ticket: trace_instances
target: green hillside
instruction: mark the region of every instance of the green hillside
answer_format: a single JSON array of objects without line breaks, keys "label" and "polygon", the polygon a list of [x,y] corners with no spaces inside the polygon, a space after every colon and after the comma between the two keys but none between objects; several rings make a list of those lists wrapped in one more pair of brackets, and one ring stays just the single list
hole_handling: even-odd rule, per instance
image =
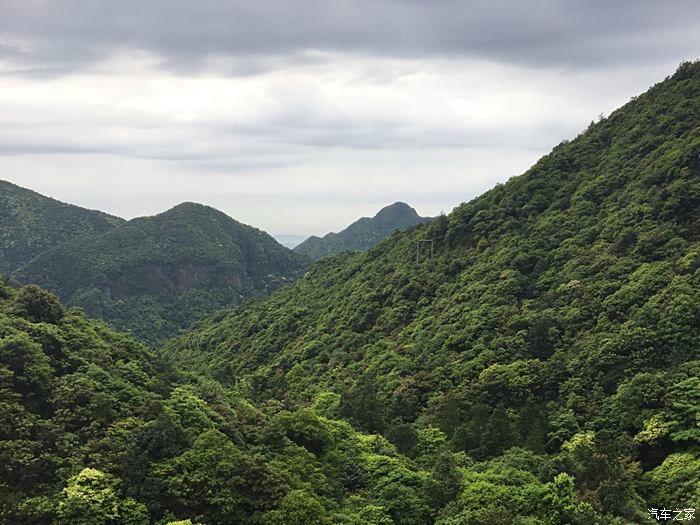
[{"label": "green hillside", "polygon": [[[595,124],[571,142],[562,142],[528,171],[430,223],[390,237],[365,253],[346,254],[318,262],[301,280],[248,307],[217,315],[170,346],[169,353],[181,364],[206,373],[263,403],[281,399],[285,406],[305,406],[324,396],[341,395],[340,414],[358,428],[384,435],[407,456],[421,457],[421,436],[430,431],[443,436],[452,452],[464,452],[479,464],[462,472],[461,489],[436,518],[440,525],[495,523],[598,523],[591,517],[541,514],[558,501],[573,513],[586,507],[606,516],[602,524],[648,521],[647,507],[700,507],[700,63],[684,63],[675,74]],[[533,483],[554,480],[558,492],[532,505]],[[416,262],[416,241],[426,238],[435,240],[435,258],[424,251]],[[579,501],[568,492],[570,479],[572,475]]]},{"label": "green hillside", "polygon": [[42,252],[69,240],[88,235],[103,233],[124,222],[123,220],[103,213],[63,203],[4,181],[0,181],[0,273],[7,273],[17,269]]},{"label": "green hillside", "polygon": [[427,222],[432,219],[419,216],[416,211],[405,203],[397,202],[382,209],[372,218],[364,217],[356,221],[339,233],[330,233],[321,238],[313,235],[294,248],[294,251],[315,260],[344,251],[365,251],[387,237],[396,230],[404,230],[413,226]]},{"label": "green hillside", "polygon": [[129,331],[141,339],[153,343],[174,335],[197,319],[225,306],[238,304],[246,299],[266,294],[300,274],[307,267],[308,259],[281,246],[264,232],[238,222],[210,207],[186,202],[160,215],[131,220],[101,235],[81,238],[60,245],[41,254],[13,274],[13,278],[21,283],[35,283],[56,293],[69,305],[82,307],[90,315],[104,319],[118,329]]},{"label": "green hillside", "polygon": [[[258,407],[207,378],[178,372],[140,343],[64,307],[52,295],[33,285],[17,290],[0,281],[0,521],[4,525],[172,525],[203,524],[298,525],[428,523],[458,485],[460,467],[469,460],[449,452],[434,434],[426,432],[421,441],[428,457],[436,460],[436,469],[402,456],[384,437],[360,434],[337,416],[338,400],[332,396],[320,397],[314,407],[290,411],[278,403]],[[555,484],[539,484],[542,494],[555,494]]]}]

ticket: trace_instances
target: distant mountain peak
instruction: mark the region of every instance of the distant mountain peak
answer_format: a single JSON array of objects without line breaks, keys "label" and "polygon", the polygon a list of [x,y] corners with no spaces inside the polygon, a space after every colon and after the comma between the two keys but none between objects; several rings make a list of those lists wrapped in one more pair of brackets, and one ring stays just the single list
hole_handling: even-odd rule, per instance
[{"label": "distant mountain peak", "polygon": [[169,209],[157,215],[163,216],[183,214],[193,213],[196,214],[202,214],[206,213],[220,215],[226,215],[225,213],[208,205],[190,201],[186,201],[176,205]]},{"label": "distant mountain peak", "polygon": [[207,209],[205,208],[214,209],[209,206],[199,203],[192,201],[184,201],[174,206],[165,212],[176,210],[199,209]]},{"label": "distant mountain peak", "polygon": [[386,206],[379,210],[375,217],[384,213],[388,211],[397,210],[403,210],[409,212],[414,213],[418,215],[415,209],[406,203],[401,201],[398,201]]},{"label": "distant mountain peak", "polygon": [[[421,218],[415,209],[403,202],[396,202],[381,209],[373,218],[380,220],[395,220],[403,218],[412,218],[421,219]],[[417,222],[421,222],[419,219]]]},{"label": "distant mountain peak", "polygon": [[370,248],[388,236],[396,230],[404,230],[412,226],[426,222],[431,219],[419,216],[415,209],[403,202],[397,202],[384,207],[372,217],[364,217],[356,221],[343,230],[337,233],[330,233],[321,238],[313,235],[293,249],[297,252],[313,259],[319,259],[343,251],[362,251]]}]

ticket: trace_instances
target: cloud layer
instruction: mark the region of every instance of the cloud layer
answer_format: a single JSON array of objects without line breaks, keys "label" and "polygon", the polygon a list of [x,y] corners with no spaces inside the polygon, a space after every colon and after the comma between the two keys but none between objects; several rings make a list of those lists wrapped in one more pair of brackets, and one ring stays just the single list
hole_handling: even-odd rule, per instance
[{"label": "cloud layer", "polygon": [[[635,62],[674,58],[696,43],[700,21],[700,4],[694,0],[663,2],[656,0],[587,0],[535,0],[524,2],[509,0],[297,0],[293,1],[265,0],[224,1],[218,0],[122,0],[114,3],[89,0],[4,0],[0,8],[1,49],[6,58],[15,59],[19,67],[58,72],[93,64],[120,50],[144,50],[161,59],[163,67],[181,70],[206,68],[221,58],[231,73],[254,73],[292,59],[298,62],[313,59],[306,53],[310,50],[346,52],[394,57],[458,56],[537,66],[562,65],[572,67]],[[281,61],[270,57],[286,57]]]},{"label": "cloud layer", "polygon": [[0,169],[6,178],[62,198],[127,216],[156,212],[181,200],[199,200],[216,205],[239,219],[278,233],[326,233],[399,198],[411,201],[423,215],[444,211],[524,169],[561,139],[572,137],[600,113],[607,113],[667,74],[682,60],[700,56],[700,4],[696,1],[538,1],[298,0],[293,2],[188,0],[98,2],[94,0],[3,0],[0,4]]}]

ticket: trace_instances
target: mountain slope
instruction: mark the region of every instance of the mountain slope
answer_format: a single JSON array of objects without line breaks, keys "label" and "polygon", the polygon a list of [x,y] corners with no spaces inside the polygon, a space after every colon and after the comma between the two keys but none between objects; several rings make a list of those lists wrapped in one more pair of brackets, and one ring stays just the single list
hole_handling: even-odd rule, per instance
[{"label": "mountain slope", "polygon": [[[360,434],[334,414],[333,398],[312,409],[290,411],[257,406],[209,379],[179,372],[138,342],[72,310],[65,310],[54,296],[33,285],[17,290],[0,282],[0,523],[16,525],[154,525],[215,524],[270,525],[296,519],[293,523],[367,525],[427,525],[444,501],[433,494],[454,494],[458,458],[444,457],[452,463],[446,471],[435,474],[399,453],[381,437]],[[552,493],[551,484],[534,483],[533,487]],[[454,480],[447,486],[444,473]]]},{"label": "mountain slope", "polygon": [[430,218],[420,217],[414,209],[402,202],[397,202],[382,209],[372,218],[363,217],[338,233],[330,233],[321,238],[313,235],[294,248],[295,252],[305,255],[315,260],[344,251],[363,251],[370,248],[396,230],[404,230],[412,226],[427,222]]},{"label": "mountain slope", "polygon": [[66,204],[4,181],[0,181],[0,273],[7,273],[15,270],[42,252],[63,242],[83,236],[104,233],[125,220],[103,213]]},{"label": "mountain slope", "polygon": [[89,314],[106,320],[119,329],[128,330],[143,340],[154,342],[173,335],[193,321],[224,306],[237,304],[246,299],[265,294],[298,275],[309,264],[307,259],[281,246],[264,232],[238,222],[210,207],[187,202],[159,215],[131,220],[99,236],[68,242],[41,254],[12,275],[19,283],[36,283],[57,293],[67,304],[84,308]]},{"label": "mountain slope", "polygon": [[[437,425],[446,435],[452,448],[512,468],[515,445],[544,456],[528,464],[534,477],[563,471],[574,476],[576,491],[612,524],[648,519],[643,509],[686,500],[688,508],[700,505],[700,430],[700,201],[700,63],[684,63],[675,74],[599,122],[571,142],[563,142],[522,175],[455,209],[451,214],[405,233],[396,233],[365,253],[340,255],[317,263],[302,280],[244,309],[219,314],[170,346],[169,353],[180,363],[206,371],[221,380],[245,389],[258,400],[285,399],[287,403],[305,404],[329,390],[342,396],[341,413],[360,428],[388,436],[401,450],[411,455],[416,448],[416,434]],[[469,477],[462,494],[437,523],[483,523],[487,516],[519,515],[523,509],[497,491],[520,483],[507,475],[502,478]],[[436,256],[415,258],[417,240],[434,238]],[[469,492],[476,481],[492,488]],[[551,523],[579,523],[564,517]]]}]

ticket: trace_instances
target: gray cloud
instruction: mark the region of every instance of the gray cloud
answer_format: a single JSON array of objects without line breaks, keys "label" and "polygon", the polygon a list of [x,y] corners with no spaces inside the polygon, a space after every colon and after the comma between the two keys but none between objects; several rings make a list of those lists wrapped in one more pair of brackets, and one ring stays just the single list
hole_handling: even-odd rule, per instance
[{"label": "gray cloud", "polygon": [[3,0],[0,4],[0,56],[12,61],[15,73],[57,74],[92,64],[119,50],[139,50],[155,54],[166,69],[190,71],[207,67],[212,59],[228,57],[228,74],[251,74],[270,68],[281,67],[280,55],[294,61],[308,60],[307,50],[326,50],[397,57],[413,57],[431,55],[471,57],[528,65],[587,66],[692,57],[700,51],[697,36],[700,32],[700,4],[695,0],[660,2],[656,0],[573,0],[516,2],[504,0],[301,0],[289,1],[255,0],[233,1],[209,0],[122,0],[110,3],[91,0]]},{"label": "gray cloud", "polygon": [[185,199],[212,204],[241,220],[272,231],[323,234],[396,200],[410,201],[424,214],[437,214],[523,171],[561,139],[573,137],[601,112],[609,112],[673,71],[680,60],[700,57],[700,2],[694,0],[277,0],[0,0],[0,172],[4,178],[65,200],[129,217],[161,211]]}]

